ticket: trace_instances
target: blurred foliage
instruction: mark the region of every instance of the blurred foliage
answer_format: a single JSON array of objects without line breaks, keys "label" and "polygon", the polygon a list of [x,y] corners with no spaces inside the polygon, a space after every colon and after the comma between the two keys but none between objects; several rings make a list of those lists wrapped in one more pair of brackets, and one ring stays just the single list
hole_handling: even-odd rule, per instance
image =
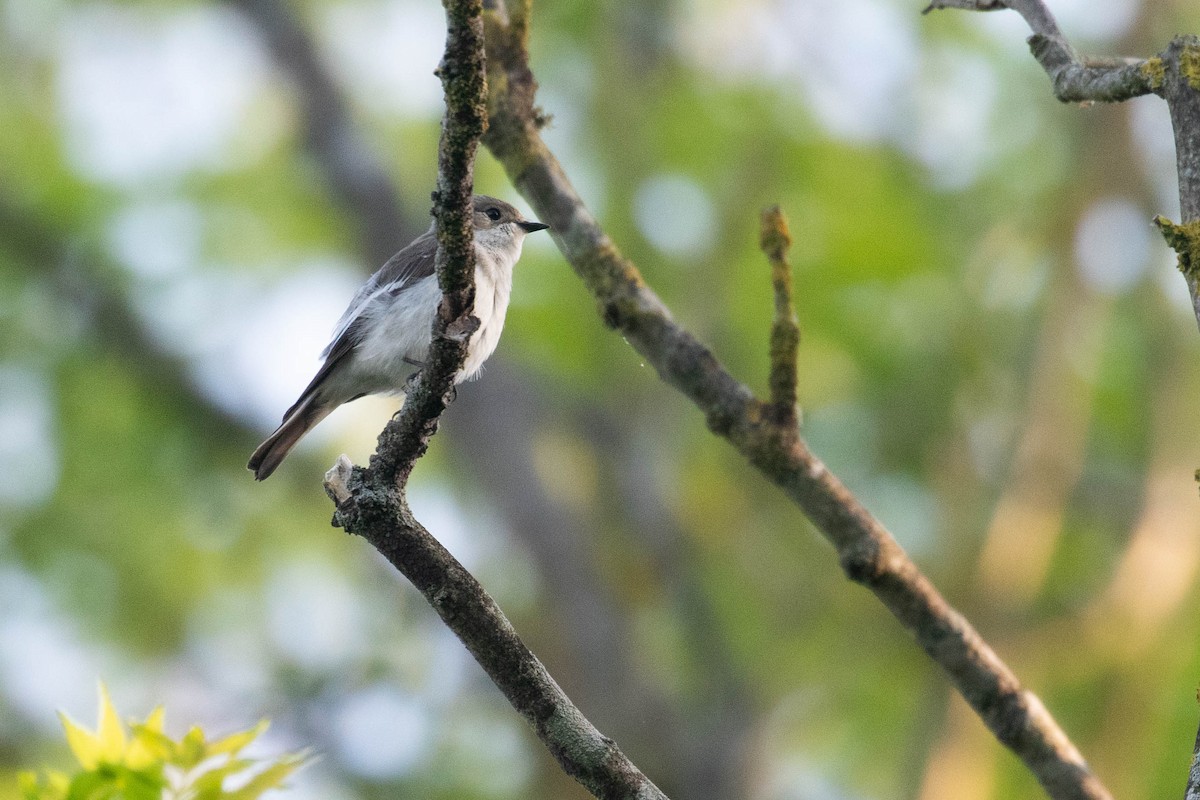
[{"label": "blurred foliage", "polygon": [[[1195,732],[1200,548],[1194,480],[1200,340],[1170,253],[1148,224],[1155,213],[1177,218],[1169,120],[1159,100],[1084,109],[1055,104],[1015,15],[920,14],[908,0],[659,0],[640,2],[535,2],[531,43],[549,143],[606,229],[682,321],[749,387],[765,392],[771,300],[768,265],[756,246],[758,208],[779,202],[792,221],[805,437],[1057,715],[1100,775],[1123,800],[1157,797],[1181,787]],[[243,464],[314,370],[317,351],[368,264],[359,211],[338,197],[305,140],[301,82],[270,54],[240,3],[189,0],[0,0],[0,501],[0,799],[19,765],[49,761],[57,739],[52,708],[83,708],[97,674],[121,675],[111,688],[123,705],[158,700],[209,729],[242,727],[269,715],[281,751],[311,743],[325,758],[297,776],[289,797],[582,798],[433,615],[362,543],[332,531],[320,477],[340,450],[364,462],[395,401],[359,401],[327,421],[269,482],[254,484]],[[938,672],[868,594],[844,581],[827,546],[783,497],[736,457],[594,312],[594,303],[547,239],[529,239],[500,350],[479,381],[464,386],[414,480],[415,512],[483,581],[566,690],[672,797],[970,799],[1036,796],[1030,777],[961,707]],[[423,226],[436,165],[441,7],[423,0],[313,0],[278,4],[301,16],[370,147],[359,166],[390,175],[412,226]],[[1194,8],[1129,0],[1051,4],[1084,52],[1146,55],[1200,23]],[[516,200],[496,162],[480,153],[479,189]]]},{"label": "blurred foliage", "polygon": [[209,742],[201,728],[193,726],[178,742],[163,733],[164,709],[160,706],[141,723],[122,724],[105,687],[101,684],[99,720],[95,731],[89,731],[65,715],[60,715],[68,743],[81,768],[72,774],[50,770],[41,777],[30,771],[19,776],[24,800],[253,800],[280,786],[309,759],[304,753],[289,754],[270,760],[249,759],[239,755],[266,730],[267,723]]}]

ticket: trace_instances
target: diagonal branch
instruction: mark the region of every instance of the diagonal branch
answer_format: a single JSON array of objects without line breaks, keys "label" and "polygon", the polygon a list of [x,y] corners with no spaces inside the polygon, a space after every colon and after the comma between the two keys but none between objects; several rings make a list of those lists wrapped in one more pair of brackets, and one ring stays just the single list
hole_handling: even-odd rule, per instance
[{"label": "diagonal branch", "polygon": [[848,577],[870,589],[942,668],[996,737],[1022,759],[1052,797],[1102,799],[1111,797],[1039,699],[1025,688],[966,619],[947,603],[889,533],[825,467],[794,432],[770,421],[769,407],[729,373],[704,345],[672,319],[670,312],[590,214],[538,132],[542,116],[533,106],[536,83],[529,68],[525,36],[528,3],[517,2],[510,12],[521,25],[508,24],[499,13],[487,16],[491,122],[484,141],[505,167],[512,182],[552,229],[559,247],[595,297],[601,317],[624,336],[655,367],[661,378],[689,397],[704,414],[712,431],[726,438],[767,477],[782,488],[833,544]]},{"label": "diagonal branch", "polygon": [[399,571],[408,578],[465,646],[517,711],[534,727],[536,733],[564,769],[597,797],[618,800],[668,800],[665,796],[622,752],[612,740],[600,733],[578,710],[533,653],[525,646],[504,614],[473,576],[414,518],[406,503],[395,493],[364,491],[359,483],[359,471],[343,455],[326,476],[326,489],[338,505],[334,523],[365,537]]}]

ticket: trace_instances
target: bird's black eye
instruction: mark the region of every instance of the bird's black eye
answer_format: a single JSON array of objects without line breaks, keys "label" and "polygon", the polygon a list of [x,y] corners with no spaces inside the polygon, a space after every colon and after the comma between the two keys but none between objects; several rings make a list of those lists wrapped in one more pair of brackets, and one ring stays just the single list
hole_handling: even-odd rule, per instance
[{"label": "bird's black eye", "polygon": [[494,221],[498,221],[502,216],[500,210],[494,207],[492,207],[487,209],[485,213],[490,220]]}]

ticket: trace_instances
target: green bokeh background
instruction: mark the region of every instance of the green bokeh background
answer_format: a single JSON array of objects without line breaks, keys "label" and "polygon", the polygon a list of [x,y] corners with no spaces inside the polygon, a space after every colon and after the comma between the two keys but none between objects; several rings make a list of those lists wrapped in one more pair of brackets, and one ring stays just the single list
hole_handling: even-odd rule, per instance
[{"label": "green bokeh background", "polygon": [[[1197,723],[1199,511],[1195,482],[1200,344],[1182,280],[1148,220],[1178,214],[1166,107],[1153,97],[1114,107],[1060,106],[1026,50],[1016,14],[919,13],[919,4],[892,0],[535,3],[531,43],[552,145],[597,217],[675,313],[741,381],[764,392],[772,293],[757,238],[758,209],[779,202],[792,222],[805,436],[1056,715],[1118,798],[1134,800],[1181,792]],[[315,367],[317,352],[357,282],[427,218],[441,106],[433,70],[441,49],[441,7],[425,0],[308,0],[283,6],[311,34],[367,148],[366,170],[383,170],[398,196],[397,242],[367,237],[362,216],[336,192],[305,138],[305,85],[271,52],[240,2],[0,0],[0,798],[16,797],[16,769],[67,761],[54,710],[91,720],[97,677],[131,717],[163,703],[176,730],[197,721],[216,734],[273,718],[268,750],[313,746],[325,755],[290,790],[295,798],[583,798],[423,602],[360,541],[331,528],[320,476],[340,451],[364,462],[395,401],[364,400],[343,410],[262,485],[251,481],[244,461]],[[943,677],[868,593],[846,582],[821,538],[599,319],[586,292],[548,240],[528,242],[500,350],[478,381],[465,385],[413,481],[414,511],[481,579],[582,710],[674,798],[1009,798],[1039,796],[1035,782],[950,692]],[[1148,55],[1200,22],[1187,3],[1049,3],[1083,51]],[[517,201],[496,162],[480,153],[478,188]]]}]

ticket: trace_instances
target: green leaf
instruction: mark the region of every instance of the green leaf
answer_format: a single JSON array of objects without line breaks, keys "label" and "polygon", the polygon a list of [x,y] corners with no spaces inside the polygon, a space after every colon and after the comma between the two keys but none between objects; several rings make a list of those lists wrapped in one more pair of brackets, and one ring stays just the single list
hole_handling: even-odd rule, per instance
[{"label": "green leaf", "polygon": [[298,753],[285,755],[276,762],[250,780],[246,785],[235,791],[226,794],[224,800],[257,800],[264,792],[282,786],[288,777],[305,764],[311,760],[310,754],[305,751]]},{"label": "green leaf", "polygon": [[172,760],[177,748],[176,743],[160,731],[146,725],[135,723],[131,725],[132,735],[132,740],[127,753],[126,762],[129,767],[137,769],[154,762],[161,764]]},{"label": "green leaf", "polygon": [[60,721],[64,728],[68,745],[80,765],[86,770],[95,769],[99,764],[102,751],[100,738],[77,723],[63,712],[59,712]]},{"label": "green leaf", "polygon": [[264,719],[252,728],[232,734],[210,744],[207,749],[208,755],[235,754],[249,744],[269,728],[269,720]]},{"label": "green leaf", "polygon": [[67,800],[107,800],[118,797],[118,788],[115,784],[113,774],[99,770],[81,772],[73,777],[66,795]]},{"label": "green leaf", "polygon": [[52,793],[49,787],[42,787],[36,773],[29,771],[18,772],[17,778],[18,786],[23,800],[50,800],[59,796]]},{"label": "green leaf", "polygon": [[103,762],[114,764],[122,763],[128,741],[124,728],[112,703],[110,695],[105,684],[99,682],[100,707],[97,731],[99,750],[99,759]]},{"label": "green leaf", "polygon": [[192,769],[207,757],[206,753],[205,738],[202,728],[193,725],[178,744],[172,763],[186,770]]}]

